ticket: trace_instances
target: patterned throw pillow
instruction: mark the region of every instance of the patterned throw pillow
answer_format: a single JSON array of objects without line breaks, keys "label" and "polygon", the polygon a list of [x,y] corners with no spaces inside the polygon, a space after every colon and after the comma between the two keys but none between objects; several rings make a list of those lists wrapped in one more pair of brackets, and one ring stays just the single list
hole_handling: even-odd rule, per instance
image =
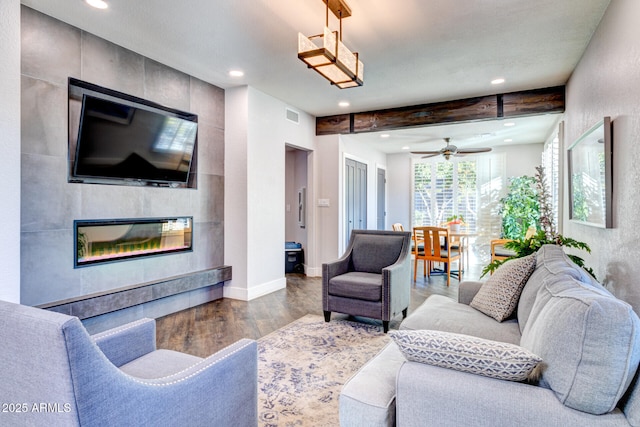
[{"label": "patterned throw pillow", "polygon": [[535,269],[536,257],[535,253],[524,257],[510,260],[501,265],[487,281],[482,286],[469,305],[500,322],[506,319],[514,312],[523,289],[527,281]]},{"label": "patterned throw pillow", "polygon": [[439,331],[423,330],[413,331],[393,331],[389,333],[407,360],[456,370],[504,380],[517,381],[523,381],[529,378],[542,359],[524,348],[511,344],[478,338],[471,336]]}]

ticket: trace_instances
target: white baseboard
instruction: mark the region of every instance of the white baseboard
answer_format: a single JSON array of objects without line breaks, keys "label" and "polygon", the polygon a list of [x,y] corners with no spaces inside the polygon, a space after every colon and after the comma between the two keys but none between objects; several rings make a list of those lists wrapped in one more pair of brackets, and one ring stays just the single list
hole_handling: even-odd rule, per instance
[{"label": "white baseboard", "polygon": [[321,267],[313,268],[307,266],[306,269],[306,275],[310,277],[321,277],[322,275],[322,269]]},{"label": "white baseboard", "polygon": [[244,288],[224,285],[224,298],[227,298],[248,301],[263,296],[281,289],[286,288],[286,278],[282,277],[273,281],[254,286],[248,289]]}]

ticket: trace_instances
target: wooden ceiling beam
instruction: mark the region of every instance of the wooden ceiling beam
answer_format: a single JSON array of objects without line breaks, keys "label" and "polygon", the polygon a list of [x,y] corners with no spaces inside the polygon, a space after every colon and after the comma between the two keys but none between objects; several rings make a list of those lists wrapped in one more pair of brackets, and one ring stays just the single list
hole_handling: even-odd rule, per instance
[{"label": "wooden ceiling beam", "polygon": [[321,117],[316,118],[316,135],[349,134],[408,128],[414,127],[484,120],[490,120],[564,112],[565,106],[565,86],[523,91],[472,98],[373,111]]}]

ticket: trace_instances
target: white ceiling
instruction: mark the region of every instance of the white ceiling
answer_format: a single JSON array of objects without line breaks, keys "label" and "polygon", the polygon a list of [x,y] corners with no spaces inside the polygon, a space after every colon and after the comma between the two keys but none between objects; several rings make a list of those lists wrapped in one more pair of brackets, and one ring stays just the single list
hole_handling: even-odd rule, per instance
[{"label": "white ceiling", "polygon": [[[22,0],[23,4],[146,56],[223,88],[248,84],[300,110],[319,116],[427,103],[560,85],[565,84],[587,45],[610,0],[347,0],[353,15],[343,21],[343,41],[351,50],[359,52],[364,65],[364,86],[342,90],[332,86],[316,72],[309,70],[297,57],[297,32],[309,35],[322,33],[325,9],[323,0],[107,0],[110,8],[103,10],[93,9],[81,0]],[[384,151],[396,152],[411,139],[407,134],[415,134],[419,141],[448,137],[461,139],[484,134],[501,134],[492,141],[485,136],[480,145],[503,141],[499,121],[489,130],[479,123],[460,126],[438,126],[399,132],[394,146],[388,138]],[[526,129],[527,141],[534,135],[546,134],[535,142],[542,142],[550,133],[556,118],[541,121],[519,119],[514,129]],[[240,79],[228,76],[230,69],[242,69],[246,74]],[[489,82],[496,77],[506,78],[506,84],[494,87]],[[358,138],[379,142],[379,135],[369,134]],[[338,101],[349,101],[350,107],[339,108]],[[337,19],[332,18],[329,27],[338,29]],[[423,144],[414,149],[432,149]],[[445,145],[437,141],[432,147]]]}]

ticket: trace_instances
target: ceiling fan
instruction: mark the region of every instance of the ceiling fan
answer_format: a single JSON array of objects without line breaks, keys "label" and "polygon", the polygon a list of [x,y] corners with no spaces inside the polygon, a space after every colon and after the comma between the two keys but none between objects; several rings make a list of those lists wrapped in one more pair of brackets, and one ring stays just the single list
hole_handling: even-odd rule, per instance
[{"label": "ceiling fan", "polygon": [[460,149],[456,146],[450,143],[451,138],[443,138],[447,145],[443,148],[439,150],[435,151],[420,151],[410,152],[413,154],[418,154],[423,155],[422,158],[426,158],[433,157],[438,155],[442,155],[446,160],[449,160],[451,156],[458,156],[477,153],[488,152],[492,150],[492,148],[486,147]]}]

